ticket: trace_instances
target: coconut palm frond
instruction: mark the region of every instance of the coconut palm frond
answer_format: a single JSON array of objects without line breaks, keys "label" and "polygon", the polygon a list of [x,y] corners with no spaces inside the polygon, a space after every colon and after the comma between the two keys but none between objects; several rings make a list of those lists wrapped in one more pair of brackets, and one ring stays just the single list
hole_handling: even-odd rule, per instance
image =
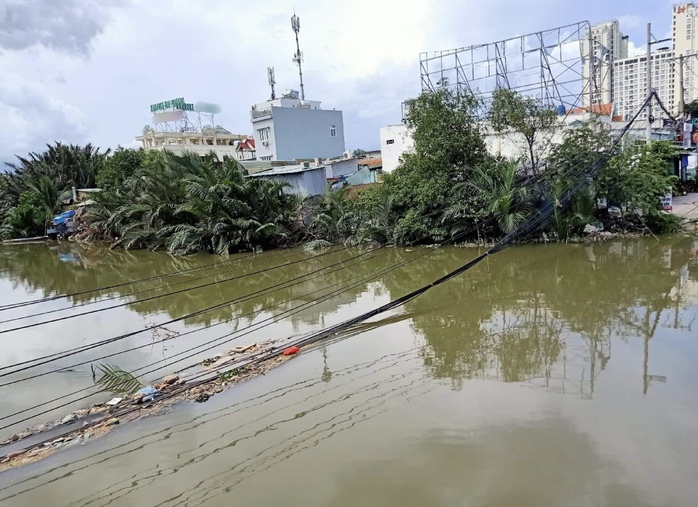
[{"label": "coconut palm frond", "polygon": [[96,367],[103,374],[98,380],[93,367],[93,380],[95,384],[100,386],[103,390],[115,393],[131,393],[143,387],[143,382],[129,372],[123,370],[117,366],[109,364],[101,364]]}]

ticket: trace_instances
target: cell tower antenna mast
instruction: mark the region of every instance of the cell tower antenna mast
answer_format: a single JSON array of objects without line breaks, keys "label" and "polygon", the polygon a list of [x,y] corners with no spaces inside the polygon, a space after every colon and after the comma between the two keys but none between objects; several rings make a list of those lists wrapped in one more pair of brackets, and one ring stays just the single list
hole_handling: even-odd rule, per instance
[{"label": "cell tower antenna mast", "polygon": [[305,100],[304,87],[303,80],[302,67],[301,63],[303,59],[302,51],[300,51],[299,40],[298,36],[300,29],[300,22],[294,11],[291,21],[292,28],[295,34],[296,46],[296,51],[293,57],[293,62],[298,65],[300,81],[300,88],[301,100]]},{"label": "cell tower antenna mast", "polygon": [[268,67],[267,70],[268,78],[268,82],[271,88],[271,100],[274,100],[276,98],[275,91],[275,83],[276,85],[275,79],[274,68],[272,67]]}]

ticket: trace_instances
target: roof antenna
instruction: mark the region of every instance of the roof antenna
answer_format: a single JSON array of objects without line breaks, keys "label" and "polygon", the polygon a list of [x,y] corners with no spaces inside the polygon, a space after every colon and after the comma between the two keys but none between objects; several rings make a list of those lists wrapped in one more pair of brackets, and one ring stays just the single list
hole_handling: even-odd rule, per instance
[{"label": "roof antenna", "polygon": [[302,70],[301,61],[302,63],[303,57],[302,52],[300,51],[298,34],[300,29],[300,23],[299,18],[296,16],[294,8],[294,13],[291,19],[291,25],[293,30],[295,34],[296,44],[297,49],[293,57],[293,62],[298,65],[300,81],[300,86],[301,100],[305,100],[304,88]]},{"label": "roof antenna", "polygon": [[267,70],[268,78],[268,82],[271,88],[271,99],[269,100],[273,100],[276,98],[275,91],[275,83],[274,67],[268,67]]}]

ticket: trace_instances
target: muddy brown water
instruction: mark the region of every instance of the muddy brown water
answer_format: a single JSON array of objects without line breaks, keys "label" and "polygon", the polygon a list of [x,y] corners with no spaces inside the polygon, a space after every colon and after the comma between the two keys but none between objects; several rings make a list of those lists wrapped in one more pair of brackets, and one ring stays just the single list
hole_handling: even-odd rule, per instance
[{"label": "muddy brown water", "polygon": [[[0,474],[0,504],[10,506],[50,505],[55,506],[295,505],[312,506],[693,506],[698,495],[698,263],[696,238],[678,237],[578,245],[535,245],[510,248],[394,312],[377,318],[350,334],[319,345],[271,372],[216,396],[204,404],[183,403],[166,414],[119,427],[105,437],[55,453],[44,461]],[[218,303],[256,293],[243,301],[166,326],[176,332],[201,331],[166,341],[149,331],[33,370],[0,378],[0,384],[59,368],[65,370],[0,388],[0,425],[17,420],[9,415],[92,384],[90,365],[70,366],[109,353],[124,352],[106,361],[129,370],[158,360],[162,369],[144,379],[154,378],[239,344],[300,334],[332,325],[413,290],[472,258],[477,250],[444,248],[384,275],[360,281],[395,263],[422,255],[423,249],[385,249],[322,272],[315,271],[357,254],[346,250],[315,258],[301,250],[267,253],[186,275],[108,290],[101,297],[113,299],[92,304],[94,293],[0,312],[0,321],[23,316],[27,319],[0,324],[0,330],[131,301],[131,305],[0,335],[0,367],[80,346],[182,316]],[[0,305],[105,286],[224,261],[210,256],[176,258],[160,253],[107,251],[97,247],[28,245],[0,248]],[[180,352],[274,316],[277,321],[248,335],[177,362]],[[232,277],[295,261],[287,267],[147,301],[152,295]],[[2,436],[109,396],[95,392],[93,397],[1,431]],[[292,310],[340,287],[356,286],[296,313]],[[259,293],[306,273],[303,283]],[[132,294],[168,283],[180,285]],[[40,316],[35,313],[61,308],[68,310]]]}]

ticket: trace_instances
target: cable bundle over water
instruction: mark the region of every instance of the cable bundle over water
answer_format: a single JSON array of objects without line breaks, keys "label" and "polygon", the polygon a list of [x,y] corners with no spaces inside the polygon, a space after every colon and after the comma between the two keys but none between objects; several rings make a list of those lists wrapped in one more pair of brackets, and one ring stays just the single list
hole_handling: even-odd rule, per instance
[{"label": "cable bundle over water", "polygon": [[[556,209],[566,209],[575,190],[588,183],[588,179],[593,176],[598,168],[598,163],[584,168],[575,175],[569,169],[570,181],[560,199],[555,202],[548,201],[544,202],[537,211],[515,230],[508,234],[488,250],[465,264],[451,271],[438,279],[403,296],[372,310],[320,331],[311,334],[289,343],[298,346],[308,345],[328,337],[350,329],[354,326],[371,318],[401,306],[426,292],[434,286],[440,285],[470,269],[489,256],[495,254],[515,242],[526,237],[537,230],[550,219]],[[246,364],[250,365],[265,361],[279,354],[278,350],[263,354]],[[403,266],[432,252],[428,251],[409,260],[401,262],[377,275],[381,275]],[[441,243],[441,245],[456,241],[470,231],[467,231]],[[57,356],[48,358],[43,363],[32,361],[30,368],[58,359]],[[616,142],[620,141],[637,117],[637,115],[621,133]],[[211,379],[203,379],[193,383],[194,387]],[[177,393],[186,391],[191,386],[187,386],[177,390]],[[22,370],[15,370],[0,376],[10,375]],[[81,348],[74,353],[83,352],[88,349]],[[240,365],[231,365],[232,370]],[[13,381],[3,385],[13,384]],[[37,408],[42,405],[38,405],[32,408]],[[19,415],[18,413],[7,417]],[[375,275],[368,278],[373,279]],[[73,399],[70,403],[77,401]],[[50,403],[54,400],[45,403]]]}]

